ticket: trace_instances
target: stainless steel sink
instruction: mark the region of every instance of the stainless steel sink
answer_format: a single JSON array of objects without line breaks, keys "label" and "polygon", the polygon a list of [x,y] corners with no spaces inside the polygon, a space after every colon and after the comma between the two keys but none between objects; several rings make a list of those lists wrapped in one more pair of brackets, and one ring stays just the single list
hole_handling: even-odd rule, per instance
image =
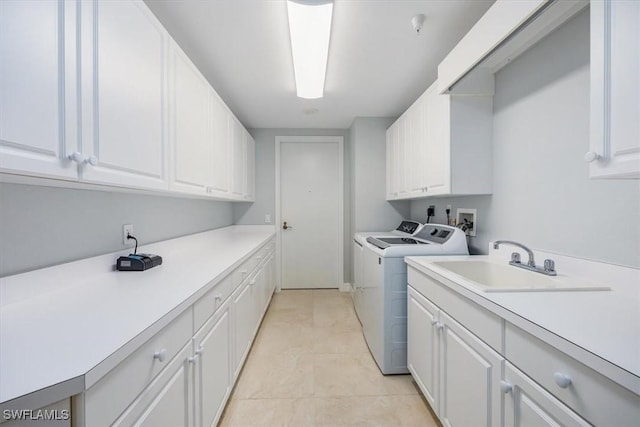
[{"label": "stainless steel sink", "polygon": [[431,263],[463,278],[466,282],[484,292],[510,292],[587,291],[609,291],[610,287],[592,283],[579,279],[560,275],[556,276],[548,276],[514,267],[507,264],[503,265],[486,261],[439,261]]}]

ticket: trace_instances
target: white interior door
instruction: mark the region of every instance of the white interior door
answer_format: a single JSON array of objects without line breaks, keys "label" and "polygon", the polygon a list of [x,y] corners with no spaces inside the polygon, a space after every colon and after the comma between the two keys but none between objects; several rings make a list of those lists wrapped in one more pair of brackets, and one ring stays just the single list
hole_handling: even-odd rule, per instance
[{"label": "white interior door", "polygon": [[342,251],[343,247],[342,224],[342,179],[342,138],[331,137],[324,140],[314,137],[295,140],[282,140],[279,145],[280,153],[279,171],[280,177],[280,208],[281,270],[282,288],[339,288],[342,281]]}]

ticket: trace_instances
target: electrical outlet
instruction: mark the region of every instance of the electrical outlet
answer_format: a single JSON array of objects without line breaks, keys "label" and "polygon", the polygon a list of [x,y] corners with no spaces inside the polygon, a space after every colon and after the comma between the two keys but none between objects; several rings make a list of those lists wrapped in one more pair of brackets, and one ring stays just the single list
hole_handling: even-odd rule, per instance
[{"label": "electrical outlet", "polygon": [[132,246],[134,241],[127,238],[129,234],[133,235],[133,225],[131,224],[127,224],[123,225],[123,232],[122,236],[123,240],[123,245],[126,246]]},{"label": "electrical outlet", "polygon": [[264,220],[266,224],[270,224],[271,222],[271,215],[269,214],[265,214],[265,218]]}]

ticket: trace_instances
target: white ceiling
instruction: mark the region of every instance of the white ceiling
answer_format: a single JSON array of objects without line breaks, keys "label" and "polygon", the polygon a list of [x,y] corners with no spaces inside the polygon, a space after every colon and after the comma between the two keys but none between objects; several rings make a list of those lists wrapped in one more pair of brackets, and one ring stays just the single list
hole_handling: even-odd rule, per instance
[{"label": "white ceiling", "polygon": [[[307,100],[296,97],[285,0],[144,0],[244,125],[249,128],[349,128],[354,117],[397,117],[436,79],[437,65],[491,5],[493,0],[335,0],[324,99]],[[423,30],[418,37],[411,26],[411,17],[420,13],[427,15]]]}]

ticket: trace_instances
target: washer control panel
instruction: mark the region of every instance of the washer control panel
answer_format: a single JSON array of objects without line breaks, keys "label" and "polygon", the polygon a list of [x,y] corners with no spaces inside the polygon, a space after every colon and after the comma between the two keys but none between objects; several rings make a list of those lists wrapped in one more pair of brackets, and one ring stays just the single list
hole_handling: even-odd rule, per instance
[{"label": "washer control panel", "polygon": [[425,224],[419,233],[415,234],[415,238],[441,244],[445,242],[450,239],[455,232],[460,230],[453,227],[440,224]]},{"label": "washer control panel", "polygon": [[418,222],[412,221],[402,221],[398,227],[397,226],[396,231],[398,231],[409,234],[413,234],[423,225]]}]

